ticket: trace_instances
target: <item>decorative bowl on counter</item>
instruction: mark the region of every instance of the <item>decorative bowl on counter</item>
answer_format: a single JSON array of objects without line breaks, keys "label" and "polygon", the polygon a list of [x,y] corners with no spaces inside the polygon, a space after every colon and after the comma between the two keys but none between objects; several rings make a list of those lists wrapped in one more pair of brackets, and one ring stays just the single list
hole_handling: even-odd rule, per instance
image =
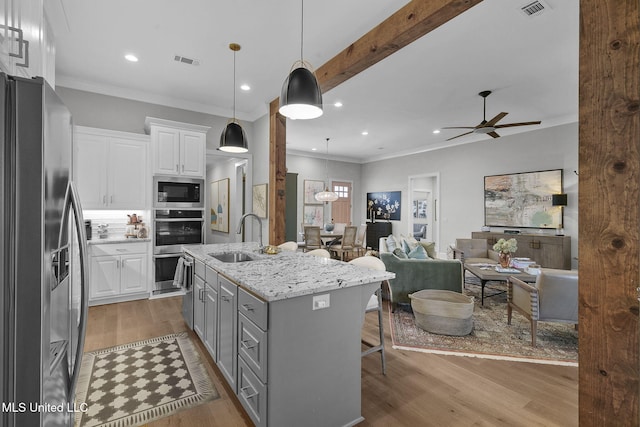
[{"label": "decorative bowl on counter", "polygon": [[281,250],[278,246],[270,245],[266,246],[265,245],[264,252],[265,254],[269,254],[273,255],[274,254],[278,254]]}]

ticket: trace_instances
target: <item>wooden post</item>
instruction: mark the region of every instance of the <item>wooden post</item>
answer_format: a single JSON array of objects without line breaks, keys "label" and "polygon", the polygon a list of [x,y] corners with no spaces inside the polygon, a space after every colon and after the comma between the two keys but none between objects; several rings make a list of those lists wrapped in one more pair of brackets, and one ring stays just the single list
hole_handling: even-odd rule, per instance
[{"label": "wooden post", "polygon": [[278,113],[279,103],[279,99],[275,99],[270,104],[269,172],[269,201],[268,205],[269,215],[269,244],[279,244],[285,242],[285,217],[286,199],[285,195],[286,181],[286,118]]},{"label": "wooden post", "polygon": [[638,0],[580,0],[579,148],[579,414],[580,426],[601,425],[639,425],[639,384],[638,295],[636,290],[640,285],[640,255],[639,251],[640,217],[640,56],[640,9]]}]

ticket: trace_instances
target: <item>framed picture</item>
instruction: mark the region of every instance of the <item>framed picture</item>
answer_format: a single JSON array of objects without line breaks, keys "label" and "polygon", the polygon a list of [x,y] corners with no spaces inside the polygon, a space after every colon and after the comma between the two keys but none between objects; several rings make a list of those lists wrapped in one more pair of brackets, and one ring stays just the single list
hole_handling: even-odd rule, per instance
[{"label": "framed picture", "polygon": [[367,219],[373,220],[376,219],[400,220],[401,216],[401,191],[392,191],[390,192],[379,192],[367,193]]},{"label": "framed picture", "polygon": [[228,233],[229,229],[229,178],[211,182],[211,203],[210,214],[211,230]]},{"label": "framed picture", "polygon": [[553,170],[486,176],[484,178],[485,222],[485,226],[531,228],[555,228],[562,223],[562,210],[560,206],[552,206],[552,195],[563,193],[563,178],[561,169]]},{"label": "framed picture", "polygon": [[304,204],[320,204],[323,202],[320,202],[315,199],[315,195],[320,192],[324,190],[325,185],[324,181],[312,180],[304,180]]},{"label": "framed picture", "polygon": [[323,213],[324,213],[324,209],[323,205],[304,205],[303,210],[303,223],[322,227],[324,222]]},{"label": "framed picture", "polygon": [[262,218],[267,218],[268,212],[268,191],[267,193],[268,184],[263,184],[253,185],[253,192],[252,199],[253,213]]}]

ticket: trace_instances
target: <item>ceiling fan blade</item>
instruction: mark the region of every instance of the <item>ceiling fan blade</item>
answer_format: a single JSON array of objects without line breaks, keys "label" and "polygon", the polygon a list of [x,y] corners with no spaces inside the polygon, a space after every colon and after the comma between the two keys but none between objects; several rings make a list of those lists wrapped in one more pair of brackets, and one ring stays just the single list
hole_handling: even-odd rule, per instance
[{"label": "ceiling fan blade", "polygon": [[496,125],[494,124],[496,123],[503,118],[509,113],[505,112],[502,112],[498,114],[493,118],[479,127],[488,127]]},{"label": "ceiling fan blade", "polygon": [[536,125],[541,124],[541,121],[533,121],[529,122],[523,122],[506,124],[500,125],[496,125],[495,128],[501,128],[510,127],[519,126]]},{"label": "ceiling fan blade", "polygon": [[498,138],[501,136],[495,132],[490,132],[486,134],[494,138]]},{"label": "ceiling fan blade", "polygon": [[471,132],[467,132],[450,138],[446,139],[446,141],[450,141],[450,140],[458,138],[463,136],[468,135],[473,133],[473,131],[469,131]]},{"label": "ceiling fan blade", "polygon": [[473,127],[470,126],[466,127],[443,127],[440,129],[474,129],[477,127]]}]

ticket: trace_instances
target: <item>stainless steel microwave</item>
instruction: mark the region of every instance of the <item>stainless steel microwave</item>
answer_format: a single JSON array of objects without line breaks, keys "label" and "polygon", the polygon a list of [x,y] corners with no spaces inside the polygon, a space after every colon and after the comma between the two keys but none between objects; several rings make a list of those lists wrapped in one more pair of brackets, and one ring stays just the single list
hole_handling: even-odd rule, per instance
[{"label": "stainless steel microwave", "polygon": [[153,206],[156,208],[204,208],[204,179],[164,176],[158,176],[154,176],[153,192],[154,200]]}]

